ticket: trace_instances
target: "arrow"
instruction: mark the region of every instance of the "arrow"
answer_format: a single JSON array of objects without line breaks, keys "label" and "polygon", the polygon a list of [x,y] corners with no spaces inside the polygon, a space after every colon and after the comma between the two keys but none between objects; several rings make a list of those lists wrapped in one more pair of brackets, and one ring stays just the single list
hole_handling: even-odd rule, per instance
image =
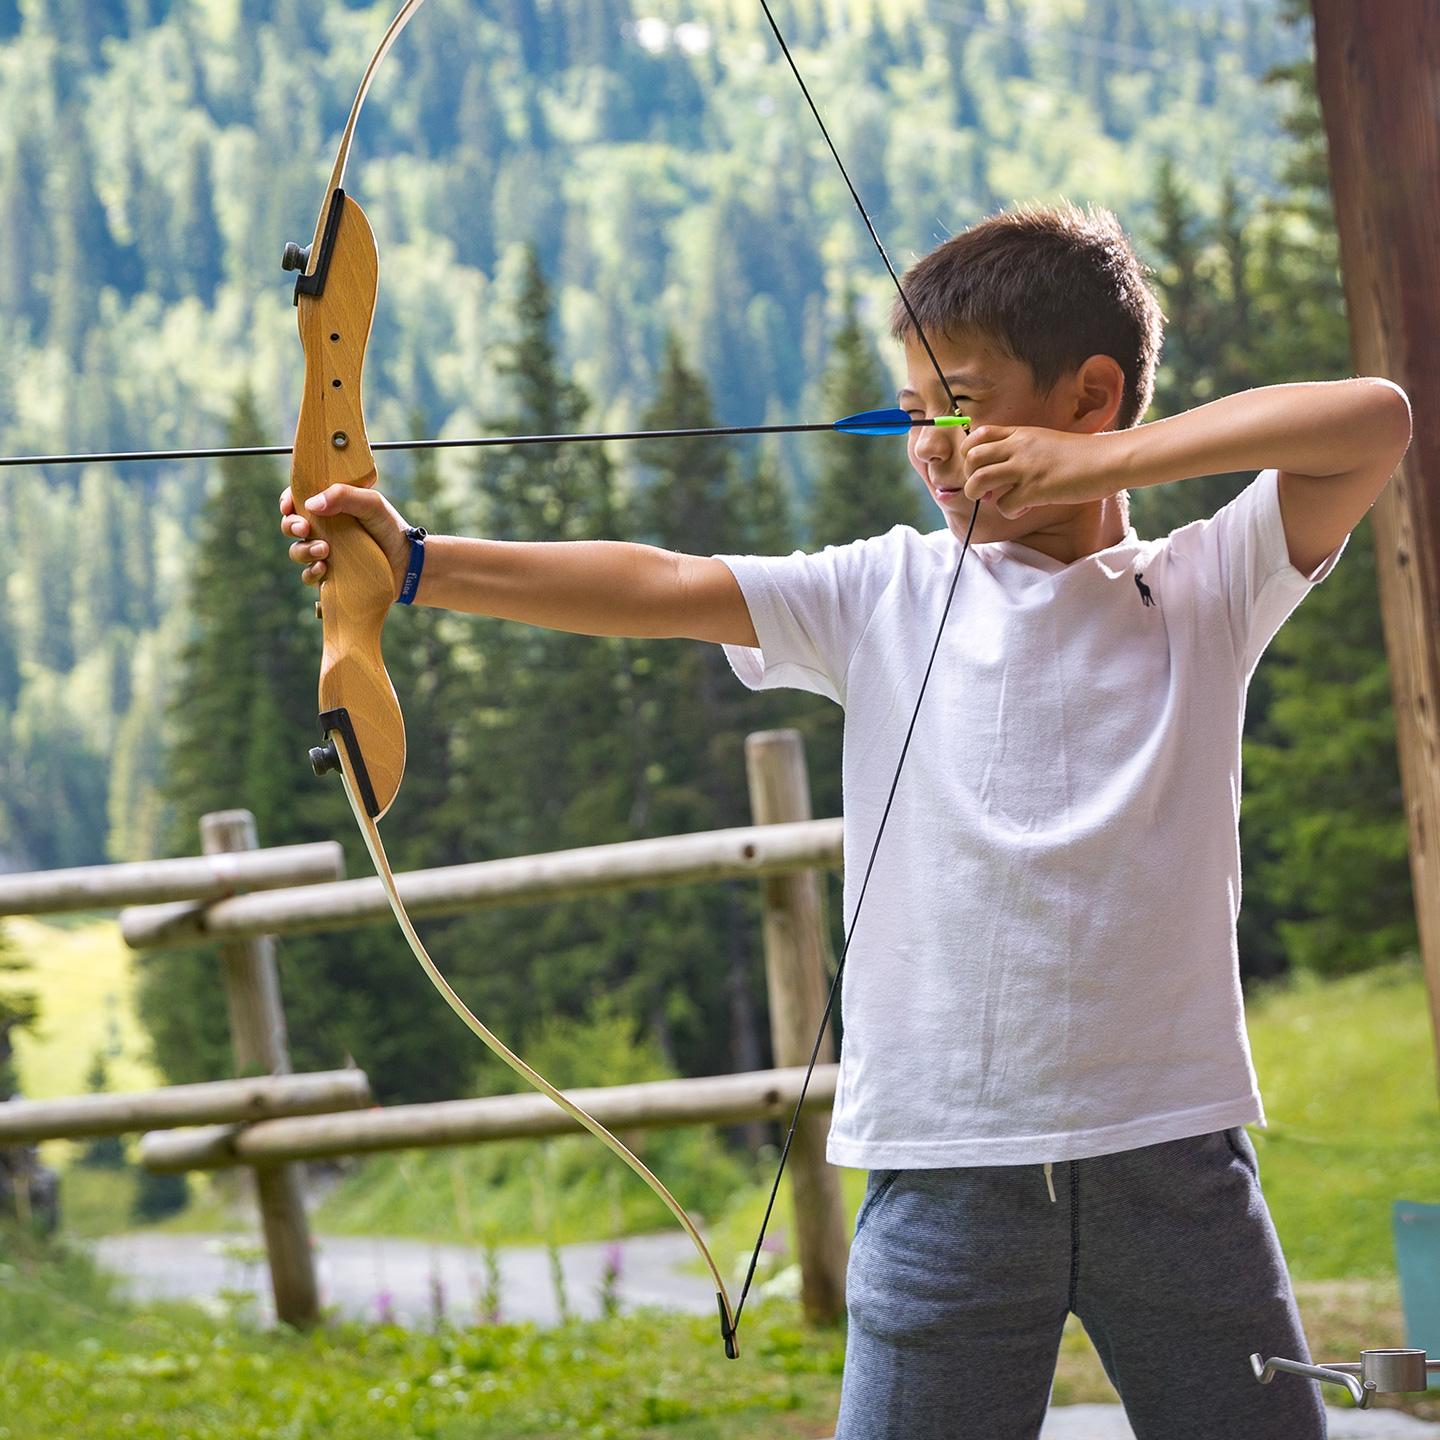
[{"label": "arrow", "polygon": [[[829,431],[864,436],[884,436],[908,433],[912,428],[970,426],[969,417],[949,415],[917,420],[896,407],[862,412],[830,422],[542,435],[499,436],[371,442],[372,451],[388,451],[491,447],[584,442],[691,438],[734,435],[821,432]],[[0,467],[175,461],[230,457],[266,457],[292,454],[293,446],[257,446],[0,457]],[[345,449],[349,437],[341,433],[330,438],[337,451]]]}]

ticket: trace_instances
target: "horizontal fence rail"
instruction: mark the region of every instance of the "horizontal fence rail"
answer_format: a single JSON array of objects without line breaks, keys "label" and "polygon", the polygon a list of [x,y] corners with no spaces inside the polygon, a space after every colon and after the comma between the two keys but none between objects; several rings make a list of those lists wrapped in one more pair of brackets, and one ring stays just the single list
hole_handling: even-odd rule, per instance
[{"label": "horizontal fence rail", "polygon": [[[395,877],[401,898],[414,919],[433,918],[526,903],[558,901],[626,889],[760,877],[814,868],[839,868],[842,862],[842,822],[838,818],[753,826],[642,840],[402,873]],[[379,878],[368,877],[290,890],[282,889],[224,899],[202,908],[186,905],[156,905],[124,910],[120,918],[122,936],[133,949],[161,949],[206,942],[346,929],[391,922],[388,901]]]},{"label": "horizontal fence rail", "polygon": [[[391,924],[388,896],[378,877],[345,880],[339,843],[259,849],[253,813],[238,809],[202,815],[200,857],[0,878],[0,914],[126,906],[119,915],[122,937],[136,950],[213,945],[223,983],[235,1070],[255,1078],[135,1093],[0,1103],[0,1145],[141,1131],[140,1161],[156,1173],[247,1167],[253,1177],[278,1319],[301,1328],[320,1322],[319,1289],[304,1198],[304,1161],[584,1132],[545,1095],[528,1093],[376,1108],[361,1070],[292,1075],[276,958],[276,937]],[[830,1323],[842,1317],[848,1228],[837,1175],[825,1160],[827,1121],[839,1080],[832,1047],[813,1038],[824,1026],[830,977],[821,871],[843,866],[843,821],[813,819],[801,739],[795,731],[766,731],[746,737],[745,764],[754,825],[408,872],[394,877],[400,896],[417,920],[512,906],[559,902],[615,892],[740,880],[758,883],[774,1069],[568,1091],[578,1104],[617,1133],[697,1125],[743,1125],[751,1148],[764,1142],[763,1122],[788,1122],[805,1097],[787,1146],[802,1308],[809,1319]],[[807,1064],[821,1060],[806,1088]]]},{"label": "horizontal fence rail", "polygon": [[[397,1106],[351,1113],[265,1121],[236,1130],[224,1127],[143,1135],[139,1155],[146,1169],[172,1172],[345,1156],[363,1153],[583,1133],[579,1124],[542,1094],[518,1094]],[[621,1132],[708,1123],[729,1124],[754,1119],[788,1119],[800,1095],[805,1067],[569,1090],[564,1093],[611,1130]],[[839,1066],[817,1066],[806,1095],[806,1110],[828,1110],[833,1103]]]},{"label": "horizontal fence rail", "polygon": [[36,1143],[42,1140],[105,1136],[150,1129],[268,1120],[278,1117],[305,1116],[342,1110],[357,1110],[374,1104],[368,1080],[362,1069],[255,1077],[173,1086],[153,1090],[33,1101],[16,1100],[0,1103],[0,1144]]},{"label": "horizontal fence rail", "polygon": [[343,847],[336,841],[325,841],[249,851],[0,875],[0,915],[27,915],[148,904],[159,901],[180,902],[179,909],[192,910],[194,901],[212,901],[244,891],[273,890],[344,878]]}]

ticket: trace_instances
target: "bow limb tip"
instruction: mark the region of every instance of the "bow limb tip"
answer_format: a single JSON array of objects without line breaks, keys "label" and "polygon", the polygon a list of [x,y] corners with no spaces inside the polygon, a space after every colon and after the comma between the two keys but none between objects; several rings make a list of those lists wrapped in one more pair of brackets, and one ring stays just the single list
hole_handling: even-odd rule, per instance
[{"label": "bow limb tip", "polygon": [[326,744],[309,750],[312,768],[318,777],[333,770],[346,774],[347,763],[365,812],[373,820],[379,821],[388,805],[382,806],[377,796],[374,783],[365,761],[348,708],[339,707],[320,713],[319,724]]},{"label": "bow limb tip", "polygon": [[739,1349],[735,1323],[732,1317],[724,1292],[717,1292],[717,1300],[720,1316],[721,1331],[726,1357],[732,1360],[739,1359]]}]

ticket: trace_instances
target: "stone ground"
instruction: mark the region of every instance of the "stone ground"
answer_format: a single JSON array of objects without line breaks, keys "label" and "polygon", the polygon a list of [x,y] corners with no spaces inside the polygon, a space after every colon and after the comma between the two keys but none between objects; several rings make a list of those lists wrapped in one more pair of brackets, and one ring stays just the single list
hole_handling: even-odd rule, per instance
[{"label": "stone ground", "polygon": [[[432,1322],[437,1302],[434,1276],[445,1277],[437,1298],[447,1318],[457,1324],[474,1315],[485,1283],[479,1252],[463,1247],[399,1239],[321,1237],[317,1242],[323,1302],[348,1317],[378,1319],[383,1309],[398,1323],[422,1325]],[[272,1316],[267,1276],[257,1242],[227,1237],[146,1232],[108,1237],[93,1244],[98,1261],[123,1277],[136,1298],[182,1298],[220,1303],[226,1294],[249,1294],[261,1317]],[[703,1314],[713,1314],[713,1298],[686,1268],[693,1254],[689,1241],[680,1233],[626,1238],[618,1292],[623,1306],[651,1305]],[[554,1324],[559,1318],[548,1252],[538,1247],[507,1247],[499,1253],[502,1320]],[[1391,1410],[1359,1411],[1345,1405],[1330,1408],[1330,1440],[1440,1440],[1440,1426]],[[1120,1407],[1115,1405],[1074,1405],[1051,1410],[1040,1440],[1135,1440]],[[598,1292],[606,1245],[586,1244],[563,1247],[560,1259],[571,1313],[586,1318],[600,1313]]]},{"label": "stone ground", "polygon": [[[1357,1410],[1353,1408],[1327,1407],[1329,1422],[1329,1440],[1432,1440],[1440,1435],[1440,1425],[1426,1422],[1393,1410]],[[1041,1440],[1135,1440],[1119,1405],[1075,1405],[1051,1410],[1041,1433]]]}]

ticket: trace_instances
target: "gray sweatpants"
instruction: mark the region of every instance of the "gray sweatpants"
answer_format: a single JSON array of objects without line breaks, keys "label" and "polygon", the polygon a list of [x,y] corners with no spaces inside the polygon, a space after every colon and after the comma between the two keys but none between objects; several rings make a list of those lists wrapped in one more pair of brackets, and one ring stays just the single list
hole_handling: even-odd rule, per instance
[{"label": "gray sweatpants", "polygon": [[1291,1376],[1261,1387],[1249,1368],[1250,1353],[1310,1359],[1280,1247],[1259,1184],[1255,1151],[1242,1127],[1053,1166],[1054,1202],[1040,1164],[872,1172],[856,1226],[847,1282],[848,1336],[837,1440],[1036,1440],[1047,1407],[1062,1330],[1069,1312],[1079,1316],[1122,1400],[1138,1440],[1323,1440],[1327,1428],[1317,1386]]}]

